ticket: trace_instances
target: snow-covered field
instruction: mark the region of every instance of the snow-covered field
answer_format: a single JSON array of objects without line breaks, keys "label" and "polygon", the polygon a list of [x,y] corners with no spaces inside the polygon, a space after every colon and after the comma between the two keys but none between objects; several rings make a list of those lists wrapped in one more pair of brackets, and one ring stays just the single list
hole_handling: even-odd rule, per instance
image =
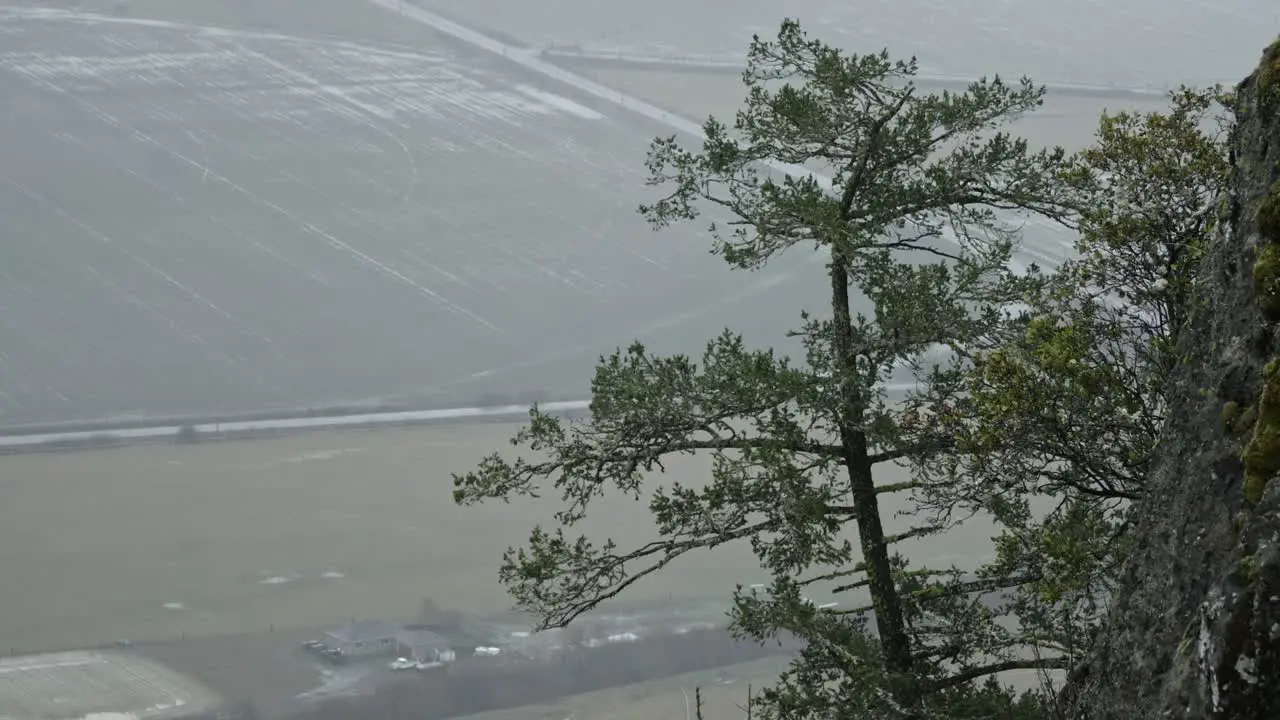
[{"label": "snow-covered field", "polygon": [[422,27],[420,47],[388,49],[324,37],[134,17],[86,16],[22,6],[0,8],[0,307],[0,424],[136,414],[229,413],[385,398],[448,401],[485,392],[546,390],[554,394],[583,386],[595,355],[639,335],[673,348],[692,349],[735,316],[757,318],[760,327],[794,318],[796,305],[763,300],[747,315],[748,297],[778,292],[779,275],[733,279],[691,231],[652,234],[633,210],[644,197],[642,160],[649,138],[668,129]]},{"label": "snow-covered field", "polygon": [[31,718],[97,718],[101,720],[159,720],[163,718],[193,716],[216,709],[219,699],[200,684],[153,662],[131,655],[91,652],[68,652],[0,659],[0,717],[15,720]]},{"label": "snow-covered field", "polygon": [[653,0],[641,3],[624,0],[410,0],[538,46],[553,45],[603,53],[688,56],[741,63],[752,34],[774,35],[783,16],[795,17],[822,39],[858,52],[874,52],[886,47],[899,56],[917,54],[926,73],[971,77],[992,73],[1027,74],[1042,82],[1144,88],[1237,81],[1254,67],[1262,48],[1274,39],[1280,26],[1280,5],[1272,0],[938,0],[795,0],[782,4],[768,0]]},{"label": "snow-covered field", "polygon": [[[805,255],[793,254],[761,274],[732,274],[707,253],[706,239],[691,226],[654,235],[633,211],[651,193],[643,187],[643,154],[652,136],[696,129],[681,113],[680,91],[639,93],[549,64],[501,37],[485,37],[393,0],[224,2],[74,0],[47,7],[35,1],[0,6],[0,287],[0,425],[182,415],[222,419],[246,413],[357,404],[456,406],[504,404],[517,392],[579,400],[597,355],[639,337],[659,351],[698,352],[706,338],[731,325],[761,344],[782,345],[800,310],[822,302]],[[1070,235],[1034,222],[1027,225],[1027,261],[1050,265],[1067,250]],[[1046,122],[1065,123],[1063,135],[1088,136],[1097,115],[1046,109]]]}]

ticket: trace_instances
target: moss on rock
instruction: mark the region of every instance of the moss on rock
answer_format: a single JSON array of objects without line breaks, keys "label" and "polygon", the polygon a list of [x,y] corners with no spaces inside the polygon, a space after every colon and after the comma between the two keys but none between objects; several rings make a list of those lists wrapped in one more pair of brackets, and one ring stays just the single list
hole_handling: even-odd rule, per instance
[{"label": "moss on rock", "polygon": [[1232,401],[1227,401],[1222,407],[1220,420],[1222,429],[1224,433],[1229,433],[1234,432],[1235,425],[1241,413],[1241,409],[1239,403]]},{"label": "moss on rock", "polygon": [[1235,420],[1232,429],[1235,434],[1240,435],[1246,434],[1251,430],[1255,423],[1257,418],[1257,411],[1255,406],[1249,406],[1243,410]]},{"label": "moss on rock", "polygon": [[1250,554],[1243,557],[1237,563],[1236,571],[1248,586],[1252,586],[1257,582],[1259,571],[1257,555]]},{"label": "moss on rock", "polygon": [[1276,372],[1277,361],[1273,360],[1264,371],[1265,380],[1257,408],[1257,416],[1252,437],[1242,453],[1242,461],[1244,465],[1244,481],[1243,492],[1246,503],[1251,506],[1256,505],[1261,499],[1267,483],[1280,471],[1280,372]]},{"label": "moss on rock", "polygon": [[1280,38],[1264,50],[1263,57],[1258,72],[1258,86],[1260,93],[1264,96],[1269,95],[1275,91],[1280,90]]},{"label": "moss on rock", "polygon": [[1271,186],[1267,195],[1260,205],[1255,216],[1259,231],[1264,238],[1272,243],[1280,243],[1280,180]]},{"label": "moss on rock", "polygon": [[1268,320],[1274,322],[1280,320],[1280,245],[1268,244],[1259,249],[1253,269],[1253,282],[1259,308]]}]

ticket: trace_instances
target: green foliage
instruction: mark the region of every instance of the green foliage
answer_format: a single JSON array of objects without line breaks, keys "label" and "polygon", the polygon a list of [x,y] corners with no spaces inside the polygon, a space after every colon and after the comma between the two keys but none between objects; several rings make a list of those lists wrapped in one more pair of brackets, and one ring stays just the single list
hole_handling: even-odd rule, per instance
[{"label": "green foliage", "polygon": [[[1014,591],[1010,607],[1023,624],[1037,632],[1044,645],[1075,657],[1086,648],[1113,592],[1116,569],[1127,554],[1132,502],[1142,497],[1144,482],[1165,416],[1164,390],[1179,359],[1176,349],[1204,249],[1218,221],[1217,209],[1229,178],[1225,120],[1212,133],[1205,130],[1221,110],[1219,90],[1195,91],[1183,89],[1171,94],[1168,112],[1103,115],[1096,144],[1074,158],[1065,176],[1084,198],[1076,257],[1056,270],[1003,345],[976,355],[964,382],[966,393],[947,432],[956,437],[958,456],[924,458],[917,470],[926,504],[942,515],[963,507],[992,514],[1002,528],[992,573],[1030,579]],[[1224,408],[1223,424],[1232,416],[1239,408]]]},{"label": "green foliage", "polygon": [[[764,716],[874,718],[993,717],[995,712],[1030,713],[1036,700],[1013,701],[1010,692],[982,682],[1007,669],[1064,667],[1061,649],[1027,660],[1033,633],[1007,621],[1010,609],[985,595],[1030,582],[1025,573],[967,575],[954,568],[917,566],[891,550],[904,539],[946,531],[960,521],[941,513],[896,536],[885,532],[878,497],[919,487],[876,483],[877,468],[889,462],[954,455],[953,416],[964,406],[966,360],[1009,339],[1008,305],[1041,288],[1039,273],[1016,277],[1006,269],[1018,236],[1009,213],[1036,213],[1067,222],[1077,206],[1079,191],[1064,182],[1063,151],[1036,151],[1001,128],[1041,104],[1044,90],[1025,80],[1011,85],[998,78],[973,83],[965,92],[924,93],[912,81],[917,63],[880,54],[849,55],[809,38],[789,20],[774,41],[753,40],[744,77],[748,101],[731,126],[709,118],[701,149],[686,149],[673,137],[655,140],[648,159],[652,185],[667,192],[640,210],[655,228],[708,215],[715,251],[735,268],[760,269],[783,250],[809,245],[827,261],[813,267],[831,289],[830,307],[802,318],[803,367],[767,351],[750,349],[729,330],[708,344],[701,358],[655,356],[638,344],[602,358],[592,382],[591,420],[571,422],[531,410],[531,423],[512,440],[538,459],[488,457],[475,471],[455,477],[455,499],[462,504],[556,491],[564,503],[553,528],[535,528],[526,546],[507,551],[499,575],[520,606],[537,614],[543,628],[564,625],[687,553],[746,542],[774,579],[766,596],[738,592],[732,617],[736,633],[763,640],[785,630],[805,640],[807,649],[764,700]],[[652,541],[629,549],[574,533],[597,496],[618,492],[648,506],[657,530]],[[667,458],[684,453],[710,458],[709,476],[658,480]],[[904,365],[916,370],[921,389],[906,399],[888,397],[883,381]],[[802,599],[814,591],[841,594],[841,609],[817,608]],[[1065,523],[1059,534],[1064,556],[1085,551]],[[929,364],[938,347],[952,349],[951,361]],[[864,617],[873,610],[878,633],[869,636]],[[1065,335],[1057,343],[1067,353],[1078,339]],[[865,310],[852,308],[855,288]],[[799,166],[830,172],[829,180]]]},{"label": "green foliage", "polygon": [[[1103,114],[1095,144],[1078,155],[1070,176],[1087,198],[1077,250],[1080,258],[1063,269],[1066,286],[1105,294],[1125,302],[1131,316],[1151,316],[1150,327],[1139,328],[1143,334],[1165,338],[1161,349],[1170,357],[1176,344],[1176,333],[1184,321],[1192,283],[1209,235],[1219,221],[1218,200],[1226,195],[1230,169],[1226,144],[1230,124],[1221,87],[1198,90],[1183,88],[1171,93],[1168,112]],[[1172,367],[1167,356],[1163,365]]]}]

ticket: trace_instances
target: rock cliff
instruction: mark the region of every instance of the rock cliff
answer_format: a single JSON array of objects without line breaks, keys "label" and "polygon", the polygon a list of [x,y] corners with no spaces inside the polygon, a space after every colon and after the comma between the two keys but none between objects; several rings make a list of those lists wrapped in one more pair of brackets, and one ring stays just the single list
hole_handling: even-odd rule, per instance
[{"label": "rock cliff", "polygon": [[1147,718],[1229,718],[1233,720],[1274,720],[1280,717],[1280,479],[1273,479],[1280,471],[1280,40],[1265,52],[1261,66],[1237,88],[1237,123],[1233,139],[1233,193],[1220,204],[1227,215],[1199,271],[1196,299],[1180,341],[1183,361],[1170,387],[1169,419],[1162,435],[1160,459],[1148,480],[1149,495],[1140,506],[1135,551],[1126,568],[1118,598],[1093,659],[1074,673],[1070,698],[1063,697],[1074,717],[1091,720],[1137,720]]}]

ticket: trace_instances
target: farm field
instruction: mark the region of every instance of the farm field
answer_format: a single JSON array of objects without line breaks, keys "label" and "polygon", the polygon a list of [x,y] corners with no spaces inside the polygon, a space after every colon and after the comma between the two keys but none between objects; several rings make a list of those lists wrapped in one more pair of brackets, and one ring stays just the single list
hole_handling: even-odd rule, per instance
[{"label": "farm field", "polygon": [[[13,100],[0,107],[0,348],[0,425],[166,416],[217,417],[338,405],[450,406],[513,395],[580,397],[596,356],[638,338],[660,352],[692,352],[728,324],[756,343],[786,346],[782,332],[823,299],[803,273],[812,257],[790,253],[759,274],[735,276],[707,252],[706,236],[694,225],[654,235],[634,212],[646,195],[642,161],[649,140],[672,129],[636,110],[630,95],[695,118],[734,109],[742,92],[731,75],[578,68],[578,73],[620,92],[618,104],[395,14],[389,2],[185,2],[81,0],[50,8],[36,3],[0,4],[0,91]],[[1036,141],[1078,147],[1088,141],[1105,100],[1063,95],[1018,128]],[[1027,225],[1024,262],[1055,263],[1070,245],[1070,234],[1033,221]]]},{"label": "farm field", "polygon": [[[693,228],[654,235],[634,211],[643,196],[643,152],[660,125],[594,100],[368,3],[275,3],[200,11],[215,4],[127,4],[127,15],[77,14],[26,4],[0,4],[0,270],[0,425],[127,416],[233,413],[371,401],[455,404],[483,394],[537,390],[564,396],[582,389],[595,355],[638,336],[669,349],[693,349],[726,323],[726,307],[763,332],[795,318],[783,265],[744,284],[708,253]],[[334,38],[343,27],[338,7],[350,8],[356,40]]]},{"label": "farm field", "polygon": [[[533,524],[548,521],[557,504],[548,498],[462,509],[451,503],[450,473],[469,470],[484,454],[501,449],[515,426],[496,423],[411,429],[317,433],[258,441],[123,447],[114,450],[0,457],[4,502],[0,504],[0,641],[5,651],[28,652],[89,646],[124,639],[138,641],[322,626],[360,617],[411,618],[424,597],[471,614],[504,611],[510,602],[497,583],[496,569],[503,548],[523,541]],[[683,558],[637,587],[627,600],[658,601],[729,596],[735,583],[748,584],[764,580],[747,548],[733,545],[715,552]],[[969,565],[986,556],[991,527],[976,519],[955,534],[901,546],[906,554],[941,564]],[[628,499],[612,495],[602,500],[584,529],[595,538],[612,537],[625,545],[649,538],[648,511]],[[703,458],[674,459],[664,480],[698,484],[707,466]],[[902,481],[891,467],[877,482]],[[889,530],[905,528],[908,518],[890,519]]]},{"label": "farm field", "polygon": [[[591,67],[588,63],[566,62],[576,72],[611,87],[697,121],[712,115],[729,123],[741,107],[745,92],[738,74],[728,72],[608,67]],[[1061,146],[1070,151],[1081,150],[1093,141],[1099,118],[1103,111],[1119,111],[1148,112],[1166,109],[1169,102],[1162,96],[1141,97],[1136,95],[1114,96],[1090,95],[1050,89],[1047,93],[1044,106],[1014,123],[1009,130],[1027,139],[1035,147]]]},{"label": "farm field", "polygon": [[[566,720],[690,720],[696,701],[695,689],[701,688],[703,720],[746,720],[745,708],[749,687],[753,695],[774,683],[788,662],[784,657],[762,660],[568,697],[556,703],[527,706],[466,716],[466,720]],[[1030,671],[1001,674],[1000,681],[1021,691],[1041,688],[1040,678]]]},{"label": "farm field", "polygon": [[25,657],[0,659],[0,717],[16,719],[63,717],[125,717],[149,720],[192,716],[217,710],[221,699],[201,684],[160,665],[132,655],[91,652],[70,652]]},{"label": "farm field", "polygon": [[1280,25],[1280,8],[1270,0],[1238,0],[1232,3],[1168,2],[1161,0],[1121,0],[1103,3],[994,3],[983,0],[909,0],[905,2],[852,3],[841,0],[793,0],[782,7],[768,0],[709,0],[695,5],[679,0],[657,0],[643,4],[616,0],[559,0],[550,7],[517,0],[411,0],[447,13],[456,19],[520,38],[532,45],[574,46],[589,52],[678,56],[701,55],[724,61],[741,61],[752,35],[775,36],[783,16],[798,18],[809,32],[826,41],[857,52],[877,52],[886,46],[897,57],[917,55],[924,70],[935,75],[970,77],[998,73],[1015,76],[1026,73],[1043,82],[1128,87],[1175,87],[1179,84],[1235,83],[1254,67],[1261,48],[1274,39],[1274,29]]},{"label": "farm field", "polygon": [[563,720],[568,717],[577,720],[684,720],[691,717],[695,701],[695,689],[701,688],[704,720],[741,720],[746,714],[738,707],[745,705],[749,684],[756,691],[774,681],[787,664],[786,658],[771,658],[712,670],[693,673],[568,697],[556,703],[527,706],[466,716],[465,720]]}]

